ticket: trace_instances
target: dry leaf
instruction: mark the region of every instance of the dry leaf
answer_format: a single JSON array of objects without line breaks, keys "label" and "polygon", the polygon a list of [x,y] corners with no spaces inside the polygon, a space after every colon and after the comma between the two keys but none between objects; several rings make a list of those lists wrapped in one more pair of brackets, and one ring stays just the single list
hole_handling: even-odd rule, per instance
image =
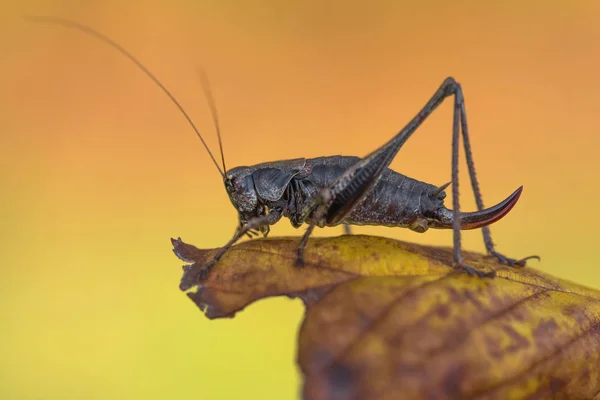
[{"label": "dry leaf", "polygon": [[299,238],[262,239],[245,242],[231,249],[200,284],[194,280],[194,273],[216,250],[200,250],[179,240],[172,240],[176,255],[193,264],[186,267],[181,285],[182,290],[196,288],[187,295],[211,318],[230,317],[253,301],[270,296],[283,295],[302,298],[308,308],[300,331],[298,361],[305,378],[303,392],[305,399],[548,399],[600,399],[600,292],[551,277],[528,268],[520,269],[505,267],[482,255],[465,253],[467,264],[483,270],[497,270],[497,278],[481,279],[458,273],[450,267],[452,258],[450,249],[424,247],[379,237],[353,235],[333,238],[312,238],[307,248],[305,268],[293,267]]}]

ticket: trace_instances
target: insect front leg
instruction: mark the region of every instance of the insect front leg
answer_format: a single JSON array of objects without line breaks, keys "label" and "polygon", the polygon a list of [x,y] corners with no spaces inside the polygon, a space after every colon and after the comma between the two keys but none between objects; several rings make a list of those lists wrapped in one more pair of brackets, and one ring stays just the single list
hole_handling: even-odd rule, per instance
[{"label": "insect front leg", "polygon": [[252,231],[260,230],[266,226],[274,225],[276,223],[280,220],[283,214],[281,210],[273,209],[268,214],[250,219],[246,224],[239,227],[230,241],[223,246],[215,255],[212,259],[203,266],[198,273],[198,277],[202,280],[206,279],[207,275],[210,270],[229,249],[242,237]]}]

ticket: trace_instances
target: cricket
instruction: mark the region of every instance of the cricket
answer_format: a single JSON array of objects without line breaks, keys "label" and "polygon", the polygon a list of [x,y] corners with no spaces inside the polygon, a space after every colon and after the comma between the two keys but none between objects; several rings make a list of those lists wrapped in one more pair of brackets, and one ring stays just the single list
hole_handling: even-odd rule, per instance
[{"label": "cricket", "polygon": [[[475,277],[493,277],[496,273],[480,271],[464,263],[461,248],[461,230],[482,229],[483,239],[488,256],[496,258],[498,262],[514,267],[524,267],[529,259],[541,259],[537,254],[515,260],[496,251],[489,226],[509,213],[520,197],[523,187],[517,189],[503,201],[489,208],[484,207],[474,164],[468,130],[464,95],[460,84],[451,77],[446,78],[418,113],[390,140],[364,157],[337,155],[266,162],[251,166],[241,166],[227,170],[216,108],[205,74],[200,74],[203,89],[209,105],[219,143],[221,159],[220,165],[189,116],[168,89],[135,57],[107,36],[87,26],[63,18],[24,16],[29,22],[53,24],[75,29],[90,35],[114,48],[129,59],[165,93],[184,116],[201,141],[221,176],[231,203],[237,211],[239,223],[232,238],[216,252],[213,258],[195,272],[197,280],[205,280],[210,270],[233,245],[243,237],[268,236],[271,226],[277,223],[285,216],[295,229],[308,225],[299,243],[295,265],[301,268],[305,263],[304,254],[310,236],[316,226],[321,228],[342,225],[349,235],[351,225],[372,225],[407,228],[422,233],[430,229],[453,229],[453,267]],[[452,136],[451,181],[442,185],[434,185],[414,179],[392,170],[388,167],[403,145],[435,109],[448,97],[454,97]],[[459,142],[462,136],[469,176],[477,207],[475,212],[461,212],[459,201]],[[445,191],[451,184],[452,208],[444,206]]]}]

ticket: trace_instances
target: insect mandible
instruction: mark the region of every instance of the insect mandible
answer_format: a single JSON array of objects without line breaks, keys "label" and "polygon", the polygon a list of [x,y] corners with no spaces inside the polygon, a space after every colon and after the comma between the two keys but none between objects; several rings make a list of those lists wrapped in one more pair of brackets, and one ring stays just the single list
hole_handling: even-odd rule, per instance
[{"label": "insect mandible", "polygon": [[[375,225],[407,228],[420,233],[432,228],[453,230],[453,266],[475,276],[492,277],[494,273],[480,271],[464,263],[461,250],[461,230],[481,228],[487,253],[502,263],[518,267],[525,266],[526,260],[541,257],[534,255],[519,259],[509,258],[496,251],[488,226],[505,216],[517,202],[522,192],[522,186],[501,202],[490,208],[484,208],[482,197],[475,171],[468,131],[464,98],[461,85],[451,77],[446,78],[426,104],[408,124],[386,143],[363,158],[342,155],[277,161],[226,169],[222,143],[216,109],[206,78],[201,74],[204,90],[208,100],[219,141],[222,169],[191,119],[177,100],[142,63],[117,43],[98,31],[76,22],[60,18],[25,16],[29,21],[62,25],[82,31],[110,45],[128,58],[162,89],[183,114],[203,144],[222,177],[229,199],[238,212],[239,225],[230,241],[217,251],[213,258],[182,283],[181,289],[188,289],[207,277],[207,273],[232,246],[245,235],[252,237],[260,233],[266,237],[271,227],[285,216],[295,228],[308,224],[297,250],[296,266],[304,266],[304,251],[315,226],[328,227],[343,224],[349,234],[349,225]],[[454,95],[452,138],[452,165],[451,182],[438,186],[412,179],[388,168],[400,148],[423,122],[445,99]],[[478,210],[474,212],[460,212],[458,182],[459,131],[462,136],[469,174]],[[444,207],[445,189],[452,184],[452,210]]]}]

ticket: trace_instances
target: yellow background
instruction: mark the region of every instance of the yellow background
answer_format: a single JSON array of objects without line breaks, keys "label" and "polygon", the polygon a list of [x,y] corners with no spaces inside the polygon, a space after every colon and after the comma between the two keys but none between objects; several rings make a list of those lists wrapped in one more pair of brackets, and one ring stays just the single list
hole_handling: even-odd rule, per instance
[{"label": "yellow background", "polygon": [[[231,320],[208,321],[178,288],[182,264],[171,252],[169,237],[179,237],[202,248],[221,246],[232,234],[237,220],[217,172],[186,122],[162,92],[117,52],[81,33],[60,27],[27,24],[19,18],[21,12],[70,18],[103,31],[139,57],[183,103],[215,150],[217,143],[195,68],[203,65],[209,76],[220,113],[228,166],[233,166],[279,159],[339,154],[364,155],[392,137],[419,109],[448,74],[463,83],[477,169],[487,206],[525,185],[519,204],[491,230],[499,250],[515,258],[539,252],[543,259],[530,265],[561,277],[600,288],[598,239],[600,182],[598,146],[600,131],[600,3],[596,1],[382,1],[378,2],[192,1],[41,1],[17,2],[2,2],[0,26],[0,355],[0,397],[14,399],[160,399],[188,396],[205,399],[296,399],[300,380],[294,361],[296,330],[304,312],[299,300],[271,299],[257,303]],[[408,142],[392,165],[398,171],[435,184],[446,183],[450,176],[451,101],[447,101]],[[450,231],[419,234],[401,229],[359,228],[355,232],[383,235],[409,241],[451,246]],[[461,172],[464,208],[475,208],[463,165]],[[464,234],[465,248],[483,251],[479,232]],[[285,220],[272,230],[273,235],[298,235]],[[341,229],[318,230],[317,234],[340,235]]]}]

